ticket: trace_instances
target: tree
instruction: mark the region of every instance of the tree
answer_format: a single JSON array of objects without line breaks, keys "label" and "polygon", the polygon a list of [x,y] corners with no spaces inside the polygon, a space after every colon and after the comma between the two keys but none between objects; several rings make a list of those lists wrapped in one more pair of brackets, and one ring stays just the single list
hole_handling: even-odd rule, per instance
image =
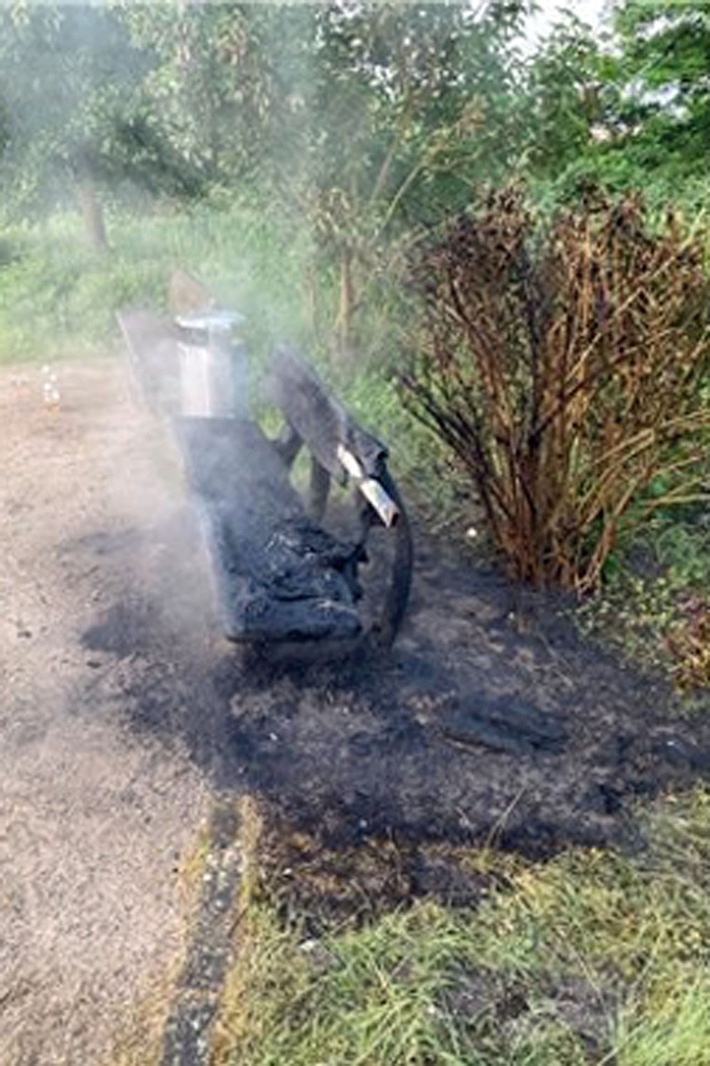
[{"label": "tree", "polygon": [[383,251],[414,228],[434,223],[467,202],[472,181],[502,176],[516,150],[513,66],[504,49],[521,16],[522,3],[483,3],[477,11],[465,3],[357,3],[348,0],[313,5],[125,5],[124,16],[135,44],[154,53],[157,63],[144,82],[144,91],[174,148],[224,187],[256,186],[292,216],[309,221],[322,257],[339,272],[338,335],[342,353],[351,347],[355,317],[369,282],[390,267],[382,262]]},{"label": "tree", "polygon": [[94,183],[94,156],[98,149],[96,136],[106,110],[114,104],[115,88],[127,76],[120,66],[120,26],[106,14],[93,9],[19,7],[0,9],[0,90],[6,130],[2,154],[2,181],[5,193],[22,211],[35,211],[44,200],[66,200],[68,186],[79,199],[87,224],[87,231],[94,244],[104,246],[106,237]]},{"label": "tree", "polygon": [[556,195],[574,195],[595,183],[617,191],[641,186],[660,200],[674,199],[697,179],[707,182],[710,139],[710,6],[707,0],[688,0],[682,4],[661,0],[627,0],[616,11],[613,35],[593,35],[571,12],[553,31],[529,64],[526,94],[520,99],[529,132],[527,156],[530,175],[552,185]]},{"label": "tree", "polygon": [[146,107],[140,89],[154,62],[151,53],[134,48],[119,10],[87,6],[21,6],[0,9],[0,178],[5,200],[18,212],[34,216],[40,209],[76,200],[81,208],[90,242],[99,249],[107,245],[100,192],[115,191],[124,183],[180,195],[195,195],[201,187],[197,176],[171,146],[155,117]]},{"label": "tree", "polygon": [[339,263],[340,281],[338,320],[340,352],[346,356],[351,345],[354,319],[369,282],[392,270],[391,251],[398,241],[458,210],[469,200],[471,184],[503,175],[520,140],[512,134],[514,71],[504,46],[519,23],[521,4],[485,4],[477,11],[463,4],[359,4],[331,3],[317,10],[317,49],[313,75],[305,93],[305,181],[301,182],[306,209],[323,249]]},{"label": "tree", "polygon": [[622,72],[625,84],[624,113],[626,128],[625,147],[638,162],[639,166],[660,167],[672,177],[708,174],[708,154],[710,150],[710,5],[707,0],[688,0],[682,4],[665,0],[627,0],[618,11],[615,25],[623,47]]},{"label": "tree", "polygon": [[175,151],[209,181],[226,181],[241,177],[249,167],[262,138],[269,108],[269,72],[260,36],[261,24],[268,20],[256,6],[231,3],[199,4],[160,3],[152,4],[125,3],[118,9],[135,47],[155,58],[140,87],[147,110],[159,119],[161,128]]},{"label": "tree", "polygon": [[599,42],[594,38],[589,27],[570,12],[564,20],[557,23],[529,64],[526,91],[521,97],[521,107],[526,116],[526,163],[531,173],[537,177],[547,178],[559,175],[592,150],[594,127],[602,123],[604,115],[604,94],[608,87],[602,81],[602,55]]}]

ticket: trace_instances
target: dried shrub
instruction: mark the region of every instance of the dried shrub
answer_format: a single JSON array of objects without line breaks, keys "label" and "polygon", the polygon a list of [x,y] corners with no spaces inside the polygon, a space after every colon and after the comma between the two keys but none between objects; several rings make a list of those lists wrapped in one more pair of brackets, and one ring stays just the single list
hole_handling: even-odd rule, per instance
[{"label": "dried shrub", "polygon": [[423,303],[423,319],[403,387],[408,405],[454,452],[472,476],[492,535],[520,579],[587,590],[595,586],[622,527],[641,520],[654,508],[686,500],[698,490],[710,421],[703,403],[703,386],[710,361],[710,286],[704,272],[702,241],[685,235],[677,218],[670,214],[659,231],[651,232],[638,195],[614,204],[598,197],[577,210],[560,212],[545,229],[537,223],[519,190],[494,193],[477,213],[460,218],[441,239],[421,253],[413,269],[413,284]]}]

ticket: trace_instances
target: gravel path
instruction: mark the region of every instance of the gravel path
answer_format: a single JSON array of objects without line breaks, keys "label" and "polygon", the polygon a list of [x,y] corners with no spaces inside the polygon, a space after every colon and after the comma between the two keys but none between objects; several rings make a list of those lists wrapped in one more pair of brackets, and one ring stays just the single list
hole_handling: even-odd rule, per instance
[{"label": "gravel path", "polygon": [[[112,546],[135,540],[136,532],[163,520],[180,504],[179,482],[169,466],[161,472],[151,453],[151,427],[142,422],[128,394],[119,364],[95,362],[60,366],[61,409],[44,408],[40,368],[4,370],[0,376],[0,778],[0,1063],[4,1066],[97,1064],[120,1020],[145,993],[152,980],[183,952],[183,919],[177,862],[207,813],[208,789],[177,741],[171,745],[132,735],[121,722],[122,674],[131,669],[130,656],[106,658],[85,648],[81,636],[105,606],[114,602],[121,579],[120,559]],[[149,573],[153,561],[148,551],[139,560]]]}]

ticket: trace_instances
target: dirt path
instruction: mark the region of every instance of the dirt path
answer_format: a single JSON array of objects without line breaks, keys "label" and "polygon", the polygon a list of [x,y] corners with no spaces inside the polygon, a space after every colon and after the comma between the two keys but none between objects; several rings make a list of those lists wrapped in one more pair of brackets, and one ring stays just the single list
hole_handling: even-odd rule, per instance
[{"label": "dirt path", "polygon": [[[40,373],[32,369],[25,384],[11,370],[0,373],[0,686],[0,1064],[4,1066],[95,1065],[117,1025],[155,977],[185,952],[177,861],[208,813],[211,795],[248,791],[259,797],[286,834],[295,827],[336,851],[366,841],[396,841],[408,854],[403,893],[448,893],[449,874],[417,858],[417,847],[425,841],[492,841],[540,855],[572,843],[637,845],[630,801],[710,773],[710,726],[702,721],[681,724],[671,716],[669,693],[577,639],[564,609],[543,598],[519,592],[493,571],[445,560],[420,536],[411,617],[392,655],[328,667],[270,667],[235,653],[221,641],[212,617],[210,577],[169,434],[143,417],[131,400],[120,365],[106,362],[61,367],[62,409],[54,413],[42,407]],[[298,854],[289,856],[292,883],[298,883]]]},{"label": "dirt path", "polygon": [[[206,812],[207,789],[178,742],[170,745],[130,736],[121,721],[122,673],[132,669],[131,654],[106,660],[82,646],[82,634],[100,611],[115,601],[122,577],[110,544],[130,544],[136,529],[148,527],[174,508],[164,477],[158,477],[145,449],[145,434],[116,365],[100,363],[61,368],[62,409],[57,414],[43,408],[40,371],[3,372],[0,378],[0,605],[0,1062],[5,1066],[96,1063],[120,1016],[181,949],[182,933],[177,861]],[[140,556],[141,565],[151,569],[150,553]]]}]

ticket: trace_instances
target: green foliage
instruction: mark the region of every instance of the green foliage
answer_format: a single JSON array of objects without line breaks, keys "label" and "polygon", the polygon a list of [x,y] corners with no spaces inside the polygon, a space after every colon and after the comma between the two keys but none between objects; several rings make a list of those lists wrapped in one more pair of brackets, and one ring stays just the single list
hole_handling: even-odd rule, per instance
[{"label": "green foliage", "polygon": [[710,92],[707,74],[710,63],[710,11],[706,1],[626,0],[615,7],[614,34],[592,34],[570,10],[529,62],[525,92],[519,102],[528,127],[525,168],[549,198],[575,200],[592,184],[619,191],[642,187],[651,202],[683,201],[699,208],[707,205],[709,172],[707,147],[710,142]]},{"label": "green foliage", "polygon": [[66,204],[71,181],[89,176],[114,197],[136,195],[199,197],[208,190],[257,182],[283,205],[307,214],[329,263],[347,261],[358,276],[350,279],[357,305],[377,251],[381,255],[391,239],[461,208],[473,183],[502,180],[515,168],[571,193],[578,179],[594,175],[617,189],[639,184],[649,166],[666,194],[682,179],[706,179],[709,104],[707,84],[708,14],[706,3],[627,2],[619,7],[614,42],[596,37],[569,12],[525,66],[514,47],[524,3],[350,4],[342,0],[316,5],[179,5],[167,1],[155,4],[65,5],[14,5],[0,9],[0,176],[6,201],[27,212],[41,203]]},{"label": "green foliage", "polygon": [[344,1],[315,5],[162,4],[115,3],[107,7],[24,6],[0,11],[0,146],[7,203],[26,214],[43,201],[65,205],[78,190],[97,244],[103,243],[98,188],[111,203],[152,196],[196,198],[219,189],[234,199],[236,187],[259,186],[263,205],[305,218],[321,256],[319,268],[338,272],[339,298],[329,317],[342,355],[352,351],[362,309],[372,298],[374,280],[393,273],[400,239],[463,203],[471,182],[500,177],[516,154],[518,113],[513,101],[516,63],[505,47],[519,23],[522,3],[488,4],[475,11],[460,3],[350,5]]},{"label": "green foliage", "polygon": [[617,12],[616,25],[624,48],[622,74],[629,91],[624,102],[626,112],[623,116],[627,126],[627,150],[647,167],[660,166],[676,175],[697,172],[708,175],[708,145],[710,141],[710,8],[705,0],[697,0],[681,4],[660,0],[627,0]]},{"label": "green foliage", "polygon": [[110,11],[93,6],[0,6],[0,95],[5,132],[0,174],[5,203],[24,213],[36,212],[40,205],[64,205],[72,200],[74,182],[89,177],[116,175],[110,165],[125,120],[135,107],[135,88],[146,68],[146,58],[130,48],[127,36],[119,20]]},{"label": "green foliage", "polygon": [[650,233],[640,201],[631,197],[617,204],[591,200],[581,211],[560,213],[542,233],[516,190],[493,195],[479,213],[463,217],[415,263],[414,281],[425,306],[420,332],[413,336],[410,369],[403,381],[413,410],[459,458],[471,475],[493,537],[518,578],[586,590],[595,587],[620,534],[662,505],[685,501],[698,487],[704,469],[709,421],[700,386],[710,368],[710,285],[703,271],[703,242],[683,237],[678,221],[670,216],[662,234]]},{"label": "green foliage", "polygon": [[[222,3],[203,5],[179,5],[164,2],[151,4],[122,3],[116,8],[137,52],[153,58],[140,88],[145,113],[186,165],[211,183],[254,175],[254,164],[268,142],[278,93],[266,53],[271,15],[257,6]],[[279,44],[288,48],[298,14],[281,8],[283,36]]]},{"label": "green foliage", "polygon": [[580,156],[587,158],[593,154],[592,134],[595,125],[603,120],[607,95],[601,77],[606,61],[599,43],[584,24],[570,12],[566,20],[556,25],[537,53],[532,58],[528,68],[526,90],[519,103],[527,119],[526,169],[537,178],[548,178],[563,174],[578,163]]}]

